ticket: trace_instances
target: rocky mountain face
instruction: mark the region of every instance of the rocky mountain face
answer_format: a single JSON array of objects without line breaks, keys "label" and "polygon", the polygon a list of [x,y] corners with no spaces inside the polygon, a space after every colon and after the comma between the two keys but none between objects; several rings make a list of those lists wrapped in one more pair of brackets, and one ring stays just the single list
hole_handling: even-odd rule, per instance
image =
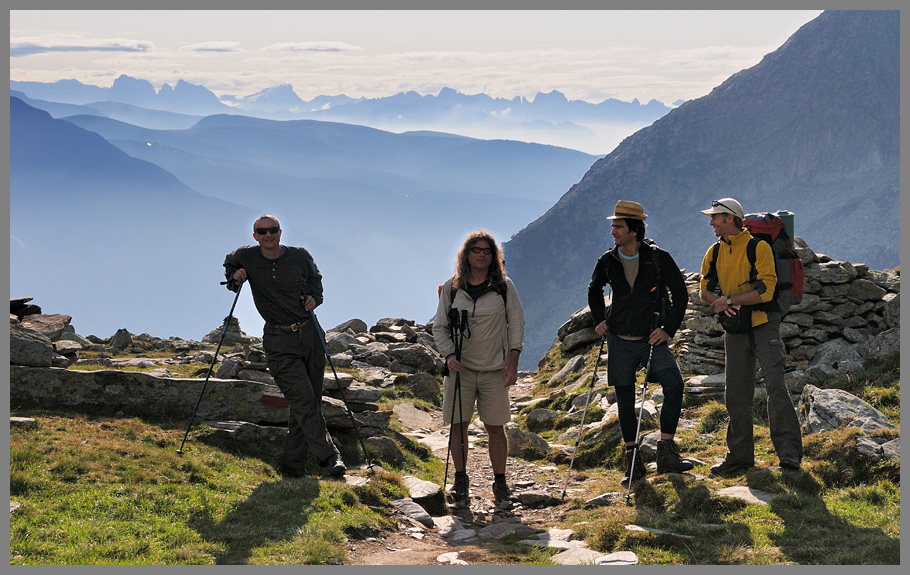
[{"label": "rocky mountain face", "polygon": [[529,324],[522,367],[534,364],[547,350],[562,319],[586,304],[586,287],[597,258],[611,246],[607,217],[619,199],[635,200],[646,206],[648,235],[671,253],[681,267],[698,272],[706,250],[715,239],[705,217],[699,213],[716,199],[734,196],[748,212],[794,211],[796,232],[817,249],[880,269],[899,265],[899,14],[895,11],[827,11],[801,28],[782,46],[753,67],[735,74],[706,96],[684,104],[622,142],[616,150],[598,162],[551,209],[504,244],[509,273],[519,288]]}]

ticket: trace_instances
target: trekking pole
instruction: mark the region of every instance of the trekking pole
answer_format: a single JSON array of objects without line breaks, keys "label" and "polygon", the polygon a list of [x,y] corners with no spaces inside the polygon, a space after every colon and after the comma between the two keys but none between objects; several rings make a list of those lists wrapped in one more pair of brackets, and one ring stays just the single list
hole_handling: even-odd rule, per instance
[{"label": "trekking pole", "polygon": [[[445,491],[448,475],[449,456],[451,451],[451,445],[455,422],[454,418],[455,412],[455,404],[457,400],[459,411],[459,424],[463,426],[463,404],[461,392],[460,372],[456,372],[453,393],[453,399],[452,410],[450,420],[450,433],[447,448],[446,465],[443,486],[443,493]],[[467,310],[462,310],[460,320],[456,309],[450,309],[450,321],[453,331],[452,335],[455,345],[455,352],[456,360],[460,361],[465,330],[467,325]],[[464,438],[464,430],[461,429],[459,435],[463,460],[466,466],[467,461],[466,450]]]},{"label": "trekking pole", "polygon": [[[194,420],[206,388],[208,380],[212,373],[217,359],[218,353],[225,337],[227,329],[242,288],[243,283],[240,283],[237,289],[235,297],[229,313],[225,318],[221,336],[213,357],[211,365],[207,373],[205,381],[201,391],[191,418],[186,430],[186,432],[180,447],[175,453],[183,455],[183,448],[192,424]],[[223,285],[227,284],[227,281],[219,283]]]},{"label": "trekking pole", "polygon": [[[626,498],[627,504],[630,503],[632,478],[634,473],[636,457],[639,451],[639,447],[641,424],[643,413],[645,395],[650,372],[654,347],[654,344],[650,344],[648,359],[642,384],[640,406],[637,424],[636,437],[630,469],[628,471],[628,482]],[[655,311],[654,323],[657,324],[660,316],[659,311]]]},{"label": "trekking pole", "polygon": [[578,446],[581,438],[584,427],[584,423],[589,402],[592,395],[597,373],[598,363],[602,354],[605,340],[605,336],[602,336],[598,353],[594,366],[594,370],[588,392],[581,422],[569,466],[567,472],[564,488],[562,492],[562,499],[565,499],[569,478]]},{"label": "trekking pole", "polygon": [[333,374],[347,412],[351,420],[368,465],[368,468],[372,473],[374,464],[366,448],[360,433],[360,428],[348,404],[343,388],[340,383],[336,370],[330,355],[323,335],[324,333],[319,323],[314,310],[310,310],[309,313],[317,330],[317,334]]}]

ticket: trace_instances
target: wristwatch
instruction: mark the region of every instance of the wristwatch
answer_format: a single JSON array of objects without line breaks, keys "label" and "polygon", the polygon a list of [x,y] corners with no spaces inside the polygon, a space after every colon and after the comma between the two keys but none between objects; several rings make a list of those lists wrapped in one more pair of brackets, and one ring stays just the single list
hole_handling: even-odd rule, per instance
[{"label": "wristwatch", "polygon": [[728,307],[731,306],[732,306],[732,297],[729,295],[727,295],[726,298],[726,303]]}]

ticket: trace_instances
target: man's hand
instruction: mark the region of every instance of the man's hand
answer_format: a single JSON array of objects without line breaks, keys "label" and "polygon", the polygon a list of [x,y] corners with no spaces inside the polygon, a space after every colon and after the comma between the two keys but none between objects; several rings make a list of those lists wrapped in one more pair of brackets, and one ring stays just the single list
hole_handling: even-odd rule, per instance
[{"label": "man's hand", "polygon": [[241,268],[235,272],[232,277],[235,282],[239,284],[247,280],[247,271],[243,268]]},{"label": "man's hand", "polygon": [[602,337],[607,334],[608,330],[608,329],[607,325],[605,321],[601,321],[595,328],[595,332]]},{"label": "man's hand", "polygon": [[736,304],[728,306],[725,297],[718,297],[711,303],[711,307],[715,313],[719,313],[723,312],[725,315],[730,316],[736,315],[736,312],[740,309],[740,305]]},{"label": "man's hand", "polygon": [[515,384],[517,380],[517,368],[509,364],[505,370],[502,377],[502,380],[506,388]]},{"label": "man's hand", "polygon": [[447,358],[446,363],[450,372],[455,373],[462,371],[463,367],[463,363],[457,359],[456,360],[456,355],[452,354]]},{"label": "man's hand", "polygon": [[312,311],[317,305],[315,300],[312,296],[306,295],[301,295],[300,298],[303,303],[304,309],[307,311]]},{"label": "man's hand", "polygon": [[657,328],[652,331],[649,337],[649,345],[659,345],[666,342],[670,339],[669,335],[661,328]]}]

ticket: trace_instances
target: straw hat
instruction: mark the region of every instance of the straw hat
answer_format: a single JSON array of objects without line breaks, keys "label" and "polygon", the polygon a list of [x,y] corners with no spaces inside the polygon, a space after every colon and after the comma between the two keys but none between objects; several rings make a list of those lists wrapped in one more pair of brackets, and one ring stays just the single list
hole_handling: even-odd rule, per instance
[{"label": "straw hat", "polygon": [[647,216],[644,212],[643,205],[631,201],[619,200],[614,209],[614,216],[608,216],[607,219],[623,219],[646,220]]}]

